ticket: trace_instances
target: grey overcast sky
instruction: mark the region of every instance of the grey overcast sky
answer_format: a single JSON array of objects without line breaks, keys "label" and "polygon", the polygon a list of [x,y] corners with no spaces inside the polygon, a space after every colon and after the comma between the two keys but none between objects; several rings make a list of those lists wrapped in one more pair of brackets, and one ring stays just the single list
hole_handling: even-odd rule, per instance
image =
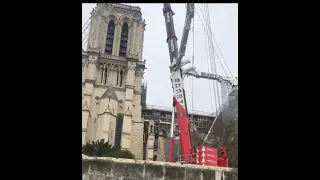
[{"label": "grey overcast sky", "polygon": [[[145,20],[147,24],[144,39],[143,59],[147,59],[147,69],[143,79],[148,82],[147,100],[147,104],[153,105],[172,107],[172,92],[169,68],[169,53],[168,46],[166,42],[166,33],[165,20],[162,12],[163,4],[158,3],[142,4],[137,3],[133,4],[124,3],[128,5],[141,6],[142,16]],[[221,4],[213,3],[208,5],[209,9],[212,32],[229,67],[234,76],[238,77],[238,4]],[[210,100],[210,90],[208,80],[193,78],[193,109],[198,111],[213,112],[211,104],[214,99]],[[194,53],[195,59],[194,63],[197,69],[203,72],[208,72],[207,59],[205,41],[205,32],[199,17],[195,12],[195,33],[195,48]],[[178,48],[180,45],[180,41],[182,34],[186,14],[185,4],[171,4],[172,9],[175,13],[174,18],[175,31],[178,38]],[[187,99],[188,109],[192,110],[191,76],[185,79],[185,88]],[[90,13],[97,4],[82,4],[82,24],[84,24],[90,16]],[[190,31],[187,50],[185,58],[192,58],[192,43],[193,33]],[[217,70],[220,75],[225,75],[216,57]],[[203,4],[196,4],[196,9],[200,13],[199,6],[203,9]],[[199,13],[202,22],[204,17]]]}]

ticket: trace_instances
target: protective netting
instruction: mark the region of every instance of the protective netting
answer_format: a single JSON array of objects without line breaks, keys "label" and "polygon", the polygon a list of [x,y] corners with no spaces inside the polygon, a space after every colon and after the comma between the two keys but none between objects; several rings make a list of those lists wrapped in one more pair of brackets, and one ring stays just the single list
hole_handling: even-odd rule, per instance
[{"label": "protective netting", "polygon": [[222,120],[225,121],[233,120],[237,121],[238,115],[238,87],[231,87],[224,84],[221,84],[221,88],[222,100],[223,104],[222,105]]},{"label": "protective netting", "polygon": [[221,91],[228,91],[223,93],[227,94],[227,95],[223,105],[222,106],[221,120],[220,125],[223,127],[222,136],[221,142],[226,146],[228,152],[229,164],[230,167],[238,167],[238,87],[228,88],[222,87]]}]

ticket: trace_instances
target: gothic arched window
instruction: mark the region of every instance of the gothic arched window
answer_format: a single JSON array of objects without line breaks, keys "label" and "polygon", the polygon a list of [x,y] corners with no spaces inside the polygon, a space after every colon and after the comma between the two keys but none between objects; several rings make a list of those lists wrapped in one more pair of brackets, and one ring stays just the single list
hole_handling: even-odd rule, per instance
[{"label": "gothic arched window", "polygon": [[118,114],[116,119],[116,123],[115,138],[115,144],[114,146],[115,148],[120,150],[121,146],[121,138],[122,134],[123,118],[123,114]]},{"label": "gothic arched window", "polygon": [[104,82],[105,86],[107,83],[108,75],[108,71],[107,67],[105,67],[104,72]]},{"label": "gothic arched window", "polygon": [[103,84],[104,80],[104,68],[102,66],[100,69],[101,76],[100,74],[101,78],[99,79],[101,79],[100,84]]},{"label": "gothic arched window", "polygon": [[124,73],[122,69],[120,71],[120,81],[119,86],[122,87],[124,75]]},{"label": "gothic arched window", "polygon": [[126,56],[127,49],[128,37],[128,32],[129,28],[127,23],[124,23],[122,27],[121,37],[120,48],[119,56]]},{"label": "gothic arched window", "polygon": [[114,38],[115,24],[113,20],[111,20],[108,25],[107,35],[106,42],[105,50],[105,54],[111,55],[112,54],[113,42]]},{"label": "gothic arched window", "polygon": [[115,72],[117,73],[116,80],[116,86],[120,85],[119,84],[119,83],[120,69],[119,71],[119,69]]}]

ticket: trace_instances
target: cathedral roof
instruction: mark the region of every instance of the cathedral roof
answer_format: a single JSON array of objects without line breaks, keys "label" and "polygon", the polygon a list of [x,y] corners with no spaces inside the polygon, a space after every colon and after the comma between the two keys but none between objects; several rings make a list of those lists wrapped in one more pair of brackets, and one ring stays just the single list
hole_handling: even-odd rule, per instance
[{"label": "cathedral roof", "polygon": [[113,86],[109,87],[101,97],[101,99],[106,98],[110,98],[118,101],[118,98],[115,92],[114,91],[113,87],[111,87]]}]

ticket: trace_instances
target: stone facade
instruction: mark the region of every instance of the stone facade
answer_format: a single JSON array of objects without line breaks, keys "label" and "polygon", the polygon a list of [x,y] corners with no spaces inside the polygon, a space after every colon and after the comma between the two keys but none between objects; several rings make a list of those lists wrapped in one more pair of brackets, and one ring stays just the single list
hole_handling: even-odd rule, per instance
[{"label": "stone facade", "polygon": [[135,155],[137,159],[142,159],[143,139],[143,121],[141,117],[141,102],[142,80],[144,72],[144,66],[145,62],[142,61],[143,43],[144,33],[146,24],[141,15],[140,8],[138,7],[119,4],[103,3],[99,3],[93,10],[91,14],[91,24],[89,32],[88,46],[86,51],[82,53],[82,143],[92,140],[104,139],[115,145],[119,142],[122,148],[130,150]]}]

